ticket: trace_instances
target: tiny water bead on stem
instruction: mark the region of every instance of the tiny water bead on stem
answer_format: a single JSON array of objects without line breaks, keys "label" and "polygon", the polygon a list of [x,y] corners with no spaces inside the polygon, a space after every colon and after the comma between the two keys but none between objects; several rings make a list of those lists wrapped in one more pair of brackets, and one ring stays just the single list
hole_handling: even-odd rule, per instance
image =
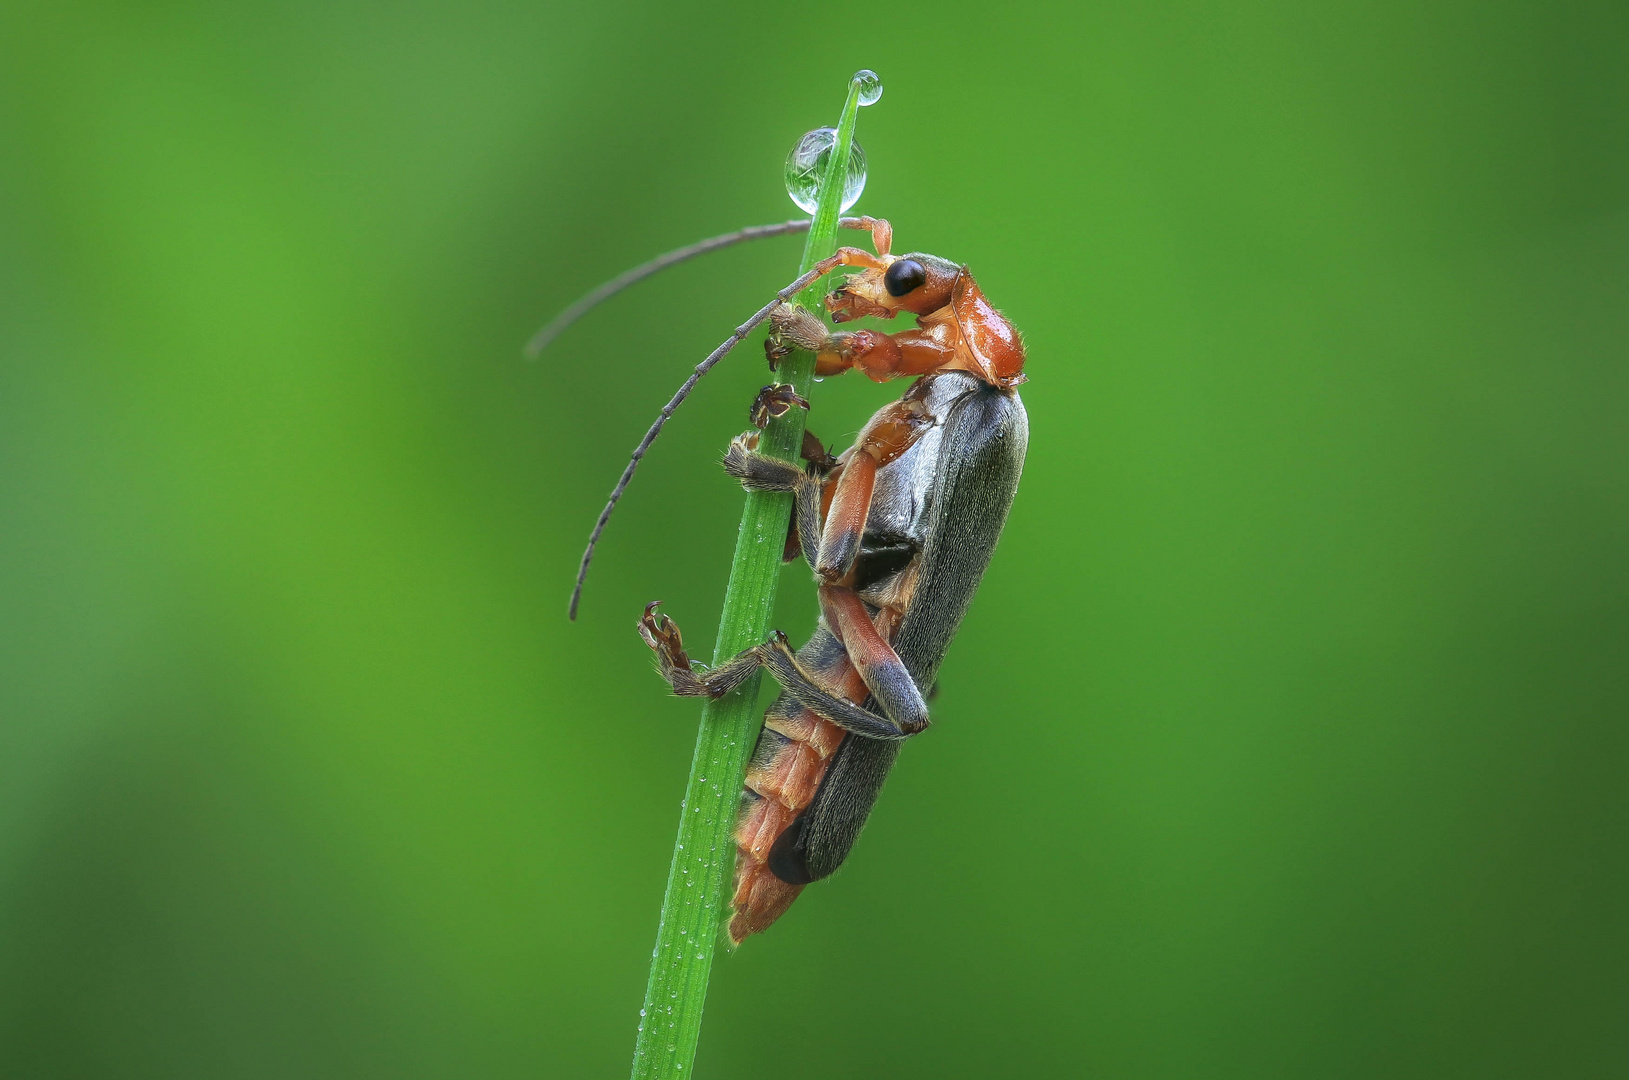
[{"label": "tiny water bead on stem", "polygon": [[883,85],[880,78],[875,72],[868,69],[862,69],[853,76],[853,81],[858,84],[858,105],[863,106],[870,106],[879,101],[883,93]]},{"label": "tiny water bead on stem", "polygon": [[[759,721],[755,705],[761,675],[755,673],[737,690],[705,705],[680,818],[637,1036],[632,1071],[633,1080],[689,1077],[694,1060],[714,952],[730,896],[737,801]],[[789,492],[748,492],[732,563],[714,656],[715,663],[766,639],[793,500]],[[799,273],[800,281],[836,250],[836,234],[851,171],[850,154],[859,104],[876,102],[882,90],[875,73],[863,70],[852,77],[812,207],[806,207],[813,215]],[[769,421],[760,441],[759,452],[791,462],[803,438],[805,409],[791,407]],[[785,360],[777,376],[805,400],[811,388],[815,359],[812,353],[795,352]],[[819,281],[807,282],[796,302],[810,312],[819,312]]]}]

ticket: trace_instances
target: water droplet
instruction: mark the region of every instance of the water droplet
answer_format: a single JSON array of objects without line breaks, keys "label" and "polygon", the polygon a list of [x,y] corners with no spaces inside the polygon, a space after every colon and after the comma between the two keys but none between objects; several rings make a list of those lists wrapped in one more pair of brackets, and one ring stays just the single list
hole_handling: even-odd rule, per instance
[{"label": "water droplet", "polygon": [[[796,205],[808,213],[814,213],[817,207],[819,187],[824,175],[836,137],[835,128],[821,127],[806,133],[793,148],[786,160],[784,177],[788,193]],[[864,189],[866,181],[866,158],[860,143],[855,139],[851,144],[851,152],[841,203],[841,210],[846,211],[858,200]]]},{"label": "water droplet", "polygon": [[642,1017],[647,1015],[647,1010],[643,1008],[640,1011],[639,1015]]},{"label": "water droplet", "polygon": [[868,69],[862,69],[853,75],[853,81],[859,83],[858,103],[862,106],[868,106],[876,103],[883,94],[883,85],[879,77],[875,72]]}]

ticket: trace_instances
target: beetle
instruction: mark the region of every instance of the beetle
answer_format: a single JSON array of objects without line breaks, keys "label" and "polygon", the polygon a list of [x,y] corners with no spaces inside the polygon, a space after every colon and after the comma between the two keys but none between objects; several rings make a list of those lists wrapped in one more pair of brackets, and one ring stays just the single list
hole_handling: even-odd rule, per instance
[{"label": "beetle", "polygon": [[[805,467],[757,453],[755,431],[732,440],[723,467],[748,490],[791,492],[795,504],[784,555],[804,558],[816,579],[821,616],[811,640],[795,653],[783,633],[710,669],[689,660],[678,625],[649,604],[637,627],[676,694],[721,698],[763,666],[781,685],[749,761],[735,835],[738,853],[729,935],[733,945],[773,924],[807,885],[835,873],[853,847],[903,742],[929,727],[928,692],[997,544],[1018,486],[1028,442],[1028,418],[1016,387],[1025,381],[1023,340],[1009,321],[990,305],[965,266],[926,253],[891,255],[892,228],[880,218],[843,220],[844,226],[870,230],[876,254],[846,246],[785,288],[699,366],[642,441],[597,524],[580,568],[573,614],[595,542],[645,450],[696,380],[764,318],[773,325],[765,347],[772,366],[793,347],[815,352],[818,376],[856,368],[875,381],[917,376],[902,397],[877,411],[848,450],[832,459],[811,435],[804,438]],[[839,266],[858,270],[824,299],[833,322],[914,314],[917,326],[892,333],[831,331],[819,319],[785,300]],[[766,386],[752,406],[755,427],[803,401],[788,386]],[[583,310],[616,290],[615,282],[579,305]],[[639,280],[641,267],[617,281]]]}]

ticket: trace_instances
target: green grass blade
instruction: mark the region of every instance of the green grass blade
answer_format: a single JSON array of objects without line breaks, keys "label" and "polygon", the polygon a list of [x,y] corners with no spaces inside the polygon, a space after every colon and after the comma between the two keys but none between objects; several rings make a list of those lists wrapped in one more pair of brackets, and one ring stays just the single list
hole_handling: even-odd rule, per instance
[{"label": "green grass blade", "polygon": [[[761,723],[755,707],[761,672],[736,691],[704,707],[681,815],[631,1070],[634,1080],[691,1076],[713,957],[732,890],[735,855],[733,828],[747,759]],[[714,657],[717,662],[764,641],[769,630],[791,505],[790,494],[748,492],[729,578]],[[844,183],[857,116],[859,83],[851,81],[799,271],[803,274],[834,251]],[[792,461],[803,437],[805,412],[794,407],[769,424],[760,441],[761,452]],[[798,351],[785,360],[778,375],[807,399],[812,383],[814,355]],[[814,282],[796,301],[819,314],[820,282]]]}]

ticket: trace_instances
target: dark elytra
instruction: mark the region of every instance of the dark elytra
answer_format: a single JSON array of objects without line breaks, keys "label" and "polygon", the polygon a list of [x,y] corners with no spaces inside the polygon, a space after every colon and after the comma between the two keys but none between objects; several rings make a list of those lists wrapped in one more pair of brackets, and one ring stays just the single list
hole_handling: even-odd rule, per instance
[{"label": "dark elytra", "polygon": [[[1000,390],[960,371],[936,375],[928,399],[955,398],[946,422],[882,471],[872,512],[884,529],[875,548],[862,548],[862,561],[872,551],[881,561],[892,562],[904,538],[920,545],[923,555],[917,591],[893,643],[917,687],[932,686],[942,659],[975,593],[1001,533],[1015,493],[1027,448],[1027,416],[1017,392]],[[838,749],[811,804],[775,841],[767,861],[772,874],[790,884],[806,884],[832,874],[848,855],[872,809],[902,744],[850,734]],[[821,658],[841,645],[822,627],[798,655]]]}]

